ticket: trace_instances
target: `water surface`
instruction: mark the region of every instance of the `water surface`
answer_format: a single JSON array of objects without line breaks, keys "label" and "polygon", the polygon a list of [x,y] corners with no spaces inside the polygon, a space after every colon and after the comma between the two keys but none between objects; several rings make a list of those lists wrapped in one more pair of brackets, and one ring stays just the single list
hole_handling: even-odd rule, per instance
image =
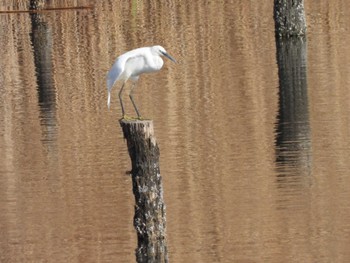
[{"label": "water surface", "polygon": [[[77,0],[78,7],[93,4],[94,8],[45,12],[34,15],[26,13],[0,14],[0,208],[0,262],[135,262],[136,234],[132,225],[134,205],[127,148],[118,122],[121,112],[117,98],[118,86],[113,90],[111,111],[107,109],[106,73],[118,55],[136,47],[161,44],[179,63],[166,62],[161,72],[141,77],[135,96],[142,115],[154,119],[155,132],[160,148],[165,201],[167,205],[167,230],[170,262],[348,262],[350,258],[347,245],[350,240],[350,173],[349,118],[350,114],[348,37],[346,33],[349,22],[348,3],[320,1],[316,4],[306,3],[308,37],[302,41],[275,43],[271,1],[263,1],[258,4],[242,1],[191,2],[186,1],[114,2]],[[25,3],[14,4],[8,0],[0,5],[1,9],[25,9]],[[63,6],[62,1],[49,1],[51,7]],[[133,115],[131,103],[126,103],[127,112]]]}]

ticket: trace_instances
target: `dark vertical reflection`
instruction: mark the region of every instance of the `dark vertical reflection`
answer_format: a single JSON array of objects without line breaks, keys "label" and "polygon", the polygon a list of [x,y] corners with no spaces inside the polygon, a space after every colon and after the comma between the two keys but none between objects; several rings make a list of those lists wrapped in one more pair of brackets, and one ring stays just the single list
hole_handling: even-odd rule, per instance
[{"label": "dark vertical reflection", "polygon": [[[311,168],[311,147],[308,102],[307,79],[307,50],[306,39],[302,37],[296,37],[287,39],[276,39],[277,55],[279,82],[279,112],[277,128],[276,153],[276,159],[279,175],[279,182],[285,182],[284,176],[297,176],[310,174]],[[294,177],[294,184],[298,177]]]},{"label": "dark vertical reflection", "polygon": [[38,13],[31,13],[31,24],[32,28],[31,35],[32,47],[33,45],[34,60],[36,72],[38,96],[38,102],[41,114],[41,124],[45,129],[43,133],[44,137],[43,140],[48,143],[54,141],[56,133],[56,93],[54,85],[53,76],[52,51],[52,33],[48,23],[44,21],[44,17]]}]

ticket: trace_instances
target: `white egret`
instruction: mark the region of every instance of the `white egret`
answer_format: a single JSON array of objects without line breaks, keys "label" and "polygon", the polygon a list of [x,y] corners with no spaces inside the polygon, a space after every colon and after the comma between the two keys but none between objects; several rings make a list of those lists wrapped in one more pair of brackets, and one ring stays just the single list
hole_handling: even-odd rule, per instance
[{"label": "white egret", "polygon": [[133,99],[133,92],[140,74],[145,73],[149,73],[159,71],[162,67],[164,62],[161,56],[164,56],[176,63],[176,60],[166,52],[166,50],[162,46],[156,45],[158,46],[146,47],[138,48],[127,52],[119,56],[114,63],[107,76],[107,80],[108,98],[107,102],[108,108],[110,107],[111,93],[112,87],[114,86],[115,82],[119,80],[123,81],[121,88],[118,94],[122,112],[122,117],[125,118],[125,112],[122,99],[122,94],[125,84],[129,79],[133,82],[132,86],[130,90],[129,97],[137,114],[138,118],[141,118],[140,114]]}]

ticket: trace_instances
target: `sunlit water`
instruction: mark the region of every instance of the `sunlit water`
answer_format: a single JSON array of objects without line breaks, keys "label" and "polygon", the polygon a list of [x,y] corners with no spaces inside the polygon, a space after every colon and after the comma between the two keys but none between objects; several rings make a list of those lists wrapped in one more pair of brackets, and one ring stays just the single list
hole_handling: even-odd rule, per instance
[{"label": "sunlit water", "polygon": [[[350,147],[348,138],[350,123],[349,63],[348,4],[325,1],[316,4],[307,3],[308,35],[306,41],[275,44],[272,1],[263,1],[258,4],[245,1],[203,3],[195,1],[142,2],[76,1],[79,6],[94,4],[94,9],[43,12],[35,16],[27,13],[0,14],[0,225],[0,262],[135,262],[136,235],[132,224],[134,209],[128,153],[118,121],[121,113],[117,98],[118,86],[114,88],[111,111],[107,109],[105,75],[117,55],[133,48],[161,43],[180,63],[174,64],[167,59],[161,72],[141,77],[135,96],[142,114],[154,120],[155,132],[161,153],[161,171],[167,208],[167,231],[170,262],[350,262],[348,246],[350,239]],[[25,4],[12,5],[6,1],[0,9],[25,8]],[[126,103],[128,113],[133,114],[131,104]]]}]

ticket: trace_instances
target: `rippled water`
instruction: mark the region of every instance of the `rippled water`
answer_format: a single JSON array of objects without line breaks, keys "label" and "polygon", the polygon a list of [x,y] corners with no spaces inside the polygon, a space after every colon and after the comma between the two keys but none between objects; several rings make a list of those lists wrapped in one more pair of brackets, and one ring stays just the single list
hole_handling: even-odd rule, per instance
[{"label": "rippled water", "polygon": [[[78,9],[44,12],[33,15],[26,13],[0,13],[0,233],[0,262],[135,262],[136,235],[132,223],[134,211],[131,178],[127,175],[131,168],[126,145],[118,122],[121,112],[117,99],[118,88],[114,88],[111,111],[107,109],[105,79],[106,73],[118,55],[136,47],[160,44],[179,61],[178,65],[166,60],[161,72],[141,77],[135,96],[142,114],[154,120],[155,132],[161,153],[161,171],[167,208],[167,230],[170,262],[349,262],[350,256],[347,246],[350,240],[350,167],[349,122],[350,111],[348,37],[349,3],[320,1],[316,4],[306,3],[308,34],[305,40],[275,43],[271,1],[262,1],[258,4],[245,1],[188,2],[184,1],[117,2],[81,0],[73,2],[78,6],[94,5],[92,9]],[[16,4],[6,0],[0,10],[26,8],[25,1]],[[49,1],[51,7],[72,4],[58,1]],[[132,115],[132,107],[128,102],[127,111]]]}]

